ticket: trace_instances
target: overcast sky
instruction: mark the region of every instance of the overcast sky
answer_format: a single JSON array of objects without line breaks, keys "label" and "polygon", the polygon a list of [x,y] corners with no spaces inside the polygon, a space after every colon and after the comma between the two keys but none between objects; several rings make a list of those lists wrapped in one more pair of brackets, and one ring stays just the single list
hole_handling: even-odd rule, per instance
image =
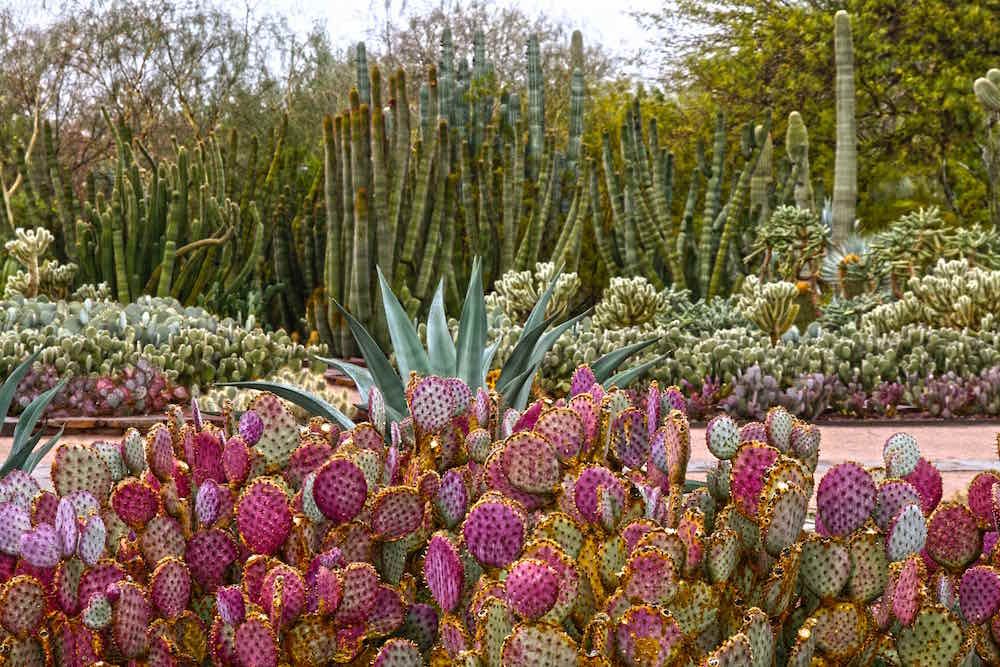
[{"label": "overcast sky", "polygon": [[[620,55],[629,55],[644,44],[644,35],[628,11],[655,11],[663,6],[663,0],[497,0],[497,5],[518,5],[530,15],[543,12],[557,19],[564,19],[574,28],[582,30],[585,40],[601,43]],[[340,44],[356,41],[372,23],[371,16],[382,16],[384,4],[383,0],[325,0],[315,3],[304,0],[250,0],[251,5],[276,11],[286,16],[295,28],[304,32],[318,19],[325,22],[334,42]],[[426,0],[410,0],[407,4],[413,7],[427,6]],[[402,3],[398,0],[391,3],[398,8]]]}]

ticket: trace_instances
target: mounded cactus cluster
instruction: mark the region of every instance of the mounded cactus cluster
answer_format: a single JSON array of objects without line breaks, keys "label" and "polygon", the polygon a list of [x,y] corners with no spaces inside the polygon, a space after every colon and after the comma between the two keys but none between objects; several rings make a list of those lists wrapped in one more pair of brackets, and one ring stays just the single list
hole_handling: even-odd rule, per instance
[{"label": "mounded cactus cluster", "polygon": [[[307,350],[282,331],[264,333],[251,318],[242,323],[228,318],[221,319],[200,308],[184,308],[174,299],[143,297],[125,306],[109,300],[58,301],[17,298],[0,303],[0,372],[5,375],[33,351],[40,351],[35,371],[22,382],[24,395],[50,389],[60,378],[72,378],[69,391],[62,394],[53,405],[54,410],[61,402],[77,414],[129,414],[161,411],[168,401],[188,396],[192,389],[214,381],[254,379],[270,375],[286,366],[301,366]],[[135,395],[145,382],[129,382],[140,375],[146,377],[145,384],[154,400]],[[114,392],[116,388],[128,391],[128,397]]]},{"label": "mounded cactus cluster", "polygon": [[[534,402],[522,412],[502,408],[495,393],[472,392],[460,379],[413,375],[405,391],[410,417],[390,422],[379,390],[369,393],[368,421],[345,431],[316,417],[302,428],[277,397],[262,393],[243,414],[228,413],[221,428],[203,420],[195,403],[187,421],[176,406],[144,436],[132,428],[119,442],[59,445],[51,467],[52,491],[19,470],[0,481],[0,661],[15,665],[194,664],[253,666],[351,664],[394,665],[644,665],[899,664],[995,664],[1000,658],[1000,575],[996,523],[1000,515],[1000,473],[984,472],[971,481],[965,503],[941,502],[941,477],[908,434],[895,434],[883,446],[884,469],[869,470],[850,462],[833,466],[816,482],[821,432],[780,407],[741,428],[729,415],[714,418],[706,431],[707,447],[717,459],[704,484],[686,481],[691,440],[684,398],[676,388],[606,389],[582,366],[573,375],[570,394],[554,402]],[[807,517],[815,493],[815,531]]]}]

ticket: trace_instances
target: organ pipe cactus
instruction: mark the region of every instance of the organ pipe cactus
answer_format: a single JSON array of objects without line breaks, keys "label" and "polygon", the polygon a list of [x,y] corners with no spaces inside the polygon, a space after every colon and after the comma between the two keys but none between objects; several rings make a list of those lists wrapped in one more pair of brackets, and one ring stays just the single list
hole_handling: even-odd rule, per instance
[{"label": "organ pipe cactus", "polygon": [[995,228],[1000,229],[1000,69],[989,69],[985,77],[978,78],[974,83],[973,90],[986,115],[984,137],[980,146],[986,172],[989,191],[989,207],[991,220]]},{"label": "organ pipe cactus", "polygon": [[857,187],[857,132],[856,128],[854,56],[850,17],[846,11],[840,9],[834,17],[835,82],[836,104],[836,144],[834,174],[832,237],[833,243],[843,243],[854,228],[856,213]]}]

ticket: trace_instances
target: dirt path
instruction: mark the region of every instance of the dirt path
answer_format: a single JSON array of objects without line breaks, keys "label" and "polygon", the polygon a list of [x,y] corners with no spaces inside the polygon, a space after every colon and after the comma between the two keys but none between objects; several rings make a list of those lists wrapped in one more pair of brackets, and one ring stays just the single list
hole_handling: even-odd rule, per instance
[{"label": "dirt path", "polygon": [[[889,435],[898,431],[905,431],[915,436],[925,457],[935,463],[944,477],[944,494],[946,498],[963,489],[977,472],[1000,467],[997,455],[997,438],[1000,426],[993,424],[940,424],[872,425],[860,423],[856,425],[821,425],[822,441],[818,477],[830,466],[849,459],[867,466],[881,466],[881,446]],[[715,462],[705,446],[704,428],[692,428],[692,457],[688,476],[704,480],[706,469]],[[89,430],[68,433],[63,440],[88,442],[120,439],[121,432],[114,430]],[[52,454],[50,453],[36,471],[43,484],[50,486],[49,469]],[[11,445],[11,438],[0,438],[0,460],[6,457]]]}]

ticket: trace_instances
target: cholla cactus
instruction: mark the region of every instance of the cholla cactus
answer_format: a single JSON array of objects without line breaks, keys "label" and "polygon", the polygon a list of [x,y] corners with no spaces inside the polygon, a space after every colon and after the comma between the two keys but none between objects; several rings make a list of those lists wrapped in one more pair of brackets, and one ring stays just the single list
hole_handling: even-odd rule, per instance
[{"label": "cholla cactus", "polygon": [[907,284],[907,291],[902,300],[880,306],[866,314],[862,320],[863,327],[879,333],[897,330],[905,325],[916,323],[939,327],[959,329],[977,329],[984,326],[992,326],[996,304],[1000,302],[1000,270],[987,270],[977,267],[970,268],[966,262],[940,260],[930,274],[917,278],[912,278]]},{"label": "cholla cactus", "polygon": [[43,293],[52,298],[63,298],[68,294],[77,270],[76,264],[62,265],[52,260],[42,260],[55,237],[46,229],[40,227],[29,231],[19,227],[15,231],[15,238],[5,243],[5,250],[26,268],[9,277],[4,287],[4,298],[8,299],[17,296],[33,298]]},{"label": "cholla cactus", "polygon": [[645,332],[652,331],[657,325],[657,319],[668,314],[668,302],[665,294],[656,290],[650,282],[642,277],[627,278],[623,277],[613,277],[594,310],[593,323],[598,328],[615,330],[633,327]]},{"label": "cholla cactus", "polygon": [[[491,310],[501,310],[511,321],[518,322],[523,321],[531,311],[549,285],[555,275],[555,265],[550,262],[536,264],[534,271],[508,271],[494,283],[494,292],[486,296],[487,307]],[[562,317],[567,313],[581,285],[578,275],[574,273],[561,273],[556,281],[552,296],[546,308],[545,318]]]},{"label": "cholla cactus", "polygon": [[798,285],[788,282],[762,283],[754,276],[748,276],[744,283],[737,305],[744,316],[753,322],[770,337],[773,346],[792,325],[799,311],[799,306],[795,301],[799,293]]}]

